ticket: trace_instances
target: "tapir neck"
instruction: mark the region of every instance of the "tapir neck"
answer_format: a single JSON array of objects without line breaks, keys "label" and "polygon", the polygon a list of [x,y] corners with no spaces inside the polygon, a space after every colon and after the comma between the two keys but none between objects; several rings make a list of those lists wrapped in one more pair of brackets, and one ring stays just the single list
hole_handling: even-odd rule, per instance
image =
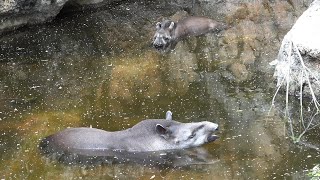
[{"label": "tapir neck", "polygon": [[[175,145],[174,144],[170,144],[162,137],[158,134],[157,133],[155,129],[156,125],[160,122],[164,125],[170,125],[178,123],[178,122],[170,120],[165,120],[161,119],[161,120],[156,119],[154,120],[146,121],[138,124],[134,126],[133,127],[122,131],[118,131],[110,133],[110,136],[117,141],[118,145],[122,147],[121,148],[125,149],[129,151],[153,151],[156,149],[175,149]],[[154,127],[155,128],[150,128],[150,127]]]},{"label": "tapir neck", "polygon": [[178,41],[182,39],[187,36],[187,31],[186,33],[184,26],[179,23],[177,23],[176,27],[173,34],[173,39],[176,39],[174,40]]}]

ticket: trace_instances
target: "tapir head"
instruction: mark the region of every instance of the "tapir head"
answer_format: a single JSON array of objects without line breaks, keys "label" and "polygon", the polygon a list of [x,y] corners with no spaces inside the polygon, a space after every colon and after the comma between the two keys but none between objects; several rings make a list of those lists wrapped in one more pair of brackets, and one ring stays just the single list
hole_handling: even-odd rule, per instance
[{"label": "tapir head", "polygon": [[218,124],[206,121],[202,121],[204,122],[188,123],[182,123],[176,124],[169,126],[166,127],[160,124],[156,124],[156,132],[167,141],[171,144],[174,144],[178,149],[182,148],[186,148],[197,147],[209,142],[215,141],[219,137],[214,134],[214,132],[219,129],[218,128]]},{"label": "tapir head", "polygon": [[160,23],[159,21],[156,25],[156,32],[153,38],[153,42],[152,43],[154,48],[158,50],[159,51],[167,51],[170,45],[174,39],[173,35],[176,27],[176,23],[173,23],[175,22],[168,20],[166,20]]}]

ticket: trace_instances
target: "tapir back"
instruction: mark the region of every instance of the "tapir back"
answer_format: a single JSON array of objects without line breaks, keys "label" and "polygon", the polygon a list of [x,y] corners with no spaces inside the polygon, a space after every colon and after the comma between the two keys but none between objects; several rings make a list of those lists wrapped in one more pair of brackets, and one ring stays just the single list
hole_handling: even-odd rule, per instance
[{"label": "tapir back", "polygon": [[78,128],[69,128],[52,135],[42,140],[40,144],[40,148],[47,153],[51,153],[56,151],[65,152],[70,152],[78,154],[89,155],[94,151],[118,150],[133,151],[137,151],[141,152],[146,151],[153,151],[160,150],[168,148],[173,148],[165,140],[156,133],[156,124],[160,124],[164,126],[169,126],[178,124],[180,123],[172,120],[157,119],[149,120],[145,120],[128,129],[122,131],[118,131],[110,132],[94,128],[86,128],[82,127]]},{"label": "tapir back", "polygon": [[184,38],[188,36],[197,36],[202,35],[215,30],[219,25],[220,23],[212,19],[207,18],[203,17],[195,17],[191,16],[184,19],[183,19],[177,23],[177,27],[175,31],[175,38],[178,39]]}]

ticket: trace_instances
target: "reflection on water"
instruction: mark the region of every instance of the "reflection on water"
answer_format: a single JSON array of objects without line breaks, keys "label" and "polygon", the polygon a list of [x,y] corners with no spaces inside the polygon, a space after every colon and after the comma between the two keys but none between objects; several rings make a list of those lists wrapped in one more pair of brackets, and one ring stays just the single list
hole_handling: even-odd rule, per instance
[{"label": "reflection on water", "polygon": [[[204,41],[216,38],[210,36],[179,43],[174,53],[167,55],[160,55],[148,47],[152,35],[153,23],[138,14],[128,16],[126,7],[120,7],[122,16],[114,16],[119,9],[84,15],[76,15],[58,20],[50,25],[36,27],[2,39],[5,43],[1,46],[0,97],[0,156],[1,160],[0,169],[1,178],[9,179],[163,179],[253,179],[290,178],[293,172],[312,167],[319,159],[317,152],[291,147],[285,139],[285,126],[276,114],[266,115],[269,109],[271,94],[264,90],[263,80],[259,79],[243,83],[230,83],[230,76],[219,68],[224,63],[204,62],[207,55],[197,51],[204,50],[211,53],[211,43],[193,43],[198,40]],[[172,154],[175,165],[162,167],[154,166],[145,166],[140,163],[129,163],[109,165],[66,165],[42,156],[37,147],[39,140],[48,135],[68,127],[90,126],[111,131],[129,128],[143,119],[154,118],[163,118],[167,110],[173,111],[175,120],[184,122],[208,120],[218,123],[221,128],[221,139],[204,146],[207,155],[199,157],[199,153],[187,152]],[[155,23],[160,14],[159,9],[143,9]],[[200,158],[201,162],[185,163],[192,158]],[[191,42],[193,48],[188,47]]]}]

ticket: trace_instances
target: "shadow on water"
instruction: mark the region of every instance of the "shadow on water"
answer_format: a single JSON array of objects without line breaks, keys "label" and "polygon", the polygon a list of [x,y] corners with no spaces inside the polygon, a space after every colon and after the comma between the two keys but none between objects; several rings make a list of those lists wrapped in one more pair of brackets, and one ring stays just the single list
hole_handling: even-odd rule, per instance
[{"label": "shadow on water", "polygon": [[41,147],[40,152],[47,157],[53,161],[57,161],[66,165],[85,166],[111,165],[124,164],[130,165],[134,164],[138,164],[147,167],[155,167],[160,169],[177,168],[187,168],[193,165],[207,165],[216,163],[218,160],[213,158],[204,148],[195,148],[183,150],[156,151],[140,152],[129,152],[122,150],[112,150],[100,149],[93,152],[94,156],[89,154],[85,155],[76,154],[60,151],[51,152],[44,146],[47,146],[43,142],[38,146]]},{"label": "shadow on water", "polygon": [[[272,111],[268,114],[272,94],[266,88],[265,79],[257,73],[256,77],[246,80],[249,76],[241,64],[229,65],[229,54],[244,57],[232,47],[226,58],[221,60],[222,55],[216,55],[229,43],[239,38],[233,29],[220,37],[209,35],[179,43],[173,53],[161,55],[149,47],[154,30],[154,23],[163,17],[168,17],[182,9],[177,6],[172,6],[168,9],[162,4],[149,2],[145,4],[133,3],[123,4],[107,10],[103,9],[89,13],[69,13],[53,22],[10,34],[1,39],[0,60],[0,159],[0,177],[4,179],[178,179],[248,179],[295,178],[294,172],[310,168],[320,159],[318,153],[311,150],[300,149],[289,144],[286,138],[285,125],[277,113]],[[171,152],[157,152],[138,154],[124,154],[119,163],[110,164],[110,159],[103,157],[95,157],[93,164],[67,165],[76,157],[62,158],[67,163],[62,163],[40,154],[37,146],[42,138],[68,127],[90,126],[110,131],[127,129],[143,119],[156,118],[164,118],[164,113],[168,110],[173,111],[175,120],[186,122],[207,120],[218,123],[221,131],[221,138],[213,143],[205,145],[202,150],[194,149]],[[236,69],[242,81],[237,81],[226,69]],[[251,40],[249,34],[246,38],[242,37],[241,41]],[[85,162],[93,160],[80,157]],[[243,44],[242,50],[248,48]]]}]

